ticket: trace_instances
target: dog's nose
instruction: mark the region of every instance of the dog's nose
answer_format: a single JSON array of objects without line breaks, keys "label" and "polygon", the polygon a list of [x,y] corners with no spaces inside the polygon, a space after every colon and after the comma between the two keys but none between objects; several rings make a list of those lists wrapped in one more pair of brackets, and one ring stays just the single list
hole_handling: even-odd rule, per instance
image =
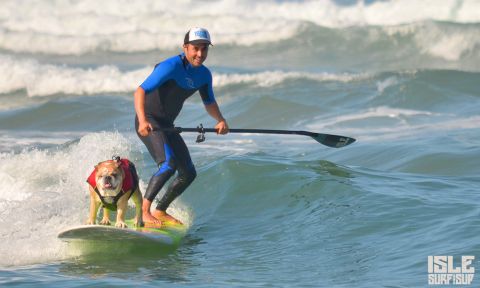
[{"label": "dog's nose", "polygon": [[106,181],[110,182],[111,180],[111,176],[106,176],[105,179]]}]

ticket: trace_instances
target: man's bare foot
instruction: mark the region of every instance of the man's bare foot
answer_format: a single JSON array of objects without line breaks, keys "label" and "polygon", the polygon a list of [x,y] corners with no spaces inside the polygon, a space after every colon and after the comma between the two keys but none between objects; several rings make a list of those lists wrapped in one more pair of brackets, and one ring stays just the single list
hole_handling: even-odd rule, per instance
[{"label": "man's bare foot", "polygon": [[143,214],[142,212],[142,216],[145,228],[146,227],[151,227],[160,228],[162,225],[161,221],[153,216],[152,214],[148,212],[144,212]]},{"label": "man's bare foot", "polygon": [[159,210],[155,209],[154,213],[153,211],[153,216],[158,219],[162,221],[168,222],[172,222],[176,224],[180,224],[183,225],[183,223],[177,219],[170,215],[164,211]]},{"label": "man's bare foot", "polygon": [[145,227],[156,228],[160,228],[162,224],[160,220],[156,218],[150,213],[150,209],[151,205],[152,202],[147,199],[144,198],[142,204],[142,216],[144,224]]}]

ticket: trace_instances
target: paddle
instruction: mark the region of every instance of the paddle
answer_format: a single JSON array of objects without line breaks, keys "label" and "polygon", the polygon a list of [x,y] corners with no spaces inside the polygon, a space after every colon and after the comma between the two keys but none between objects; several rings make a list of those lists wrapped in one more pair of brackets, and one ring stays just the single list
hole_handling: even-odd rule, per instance
[{"label": "paddle", "polygon": [[[268,134],[289,134],[309,136],[318,142],[329,147],[338,148],[346,146],[356,141],[356,139],[344,136],[335,135],[319,133],[311,132],[307,131],[289,130],[280,130],[258,129],[229,129],[229,133],[245,133]],[[177,133],[186,132],[198,132],[199,134],[196,141],[198,143],[205,141],[204,133],[211,132],[217,133],[216,129],[212,128],[204,128],[201,123],[197,128],[185,128],[181,127],[163,128],[155,128],[154,131],[179,132]]]}]

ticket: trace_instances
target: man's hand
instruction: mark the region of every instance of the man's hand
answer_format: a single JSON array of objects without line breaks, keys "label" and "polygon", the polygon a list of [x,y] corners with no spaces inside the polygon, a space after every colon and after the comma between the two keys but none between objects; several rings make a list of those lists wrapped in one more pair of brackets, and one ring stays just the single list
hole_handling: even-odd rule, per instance
[{"label": "man's hand", "polygon": [[145,121],[139,122],[138,132],[141,136],[146,137],[151,132],[149,131],[153,131],[153,127],[151,123],[146,120]]},{"label": "man's hand", "polygon": [[226,120],[223,119],[216,124],[215,128],[217,132],[217,134],[221,134],[223,135],[228,133],[229,132],[229,128],[227,123]]},{"label": "man's hand", "polygon": [[218,121],[219,122],[215,125],[215,129],[217,133],[218,134],[226,134],[229,132],[229,128],[227,123],[225,119],[222,115],[219,108],[217,103],[213,101],[213,103],[205,105],[205,107],[207,111],[212,117]]}]

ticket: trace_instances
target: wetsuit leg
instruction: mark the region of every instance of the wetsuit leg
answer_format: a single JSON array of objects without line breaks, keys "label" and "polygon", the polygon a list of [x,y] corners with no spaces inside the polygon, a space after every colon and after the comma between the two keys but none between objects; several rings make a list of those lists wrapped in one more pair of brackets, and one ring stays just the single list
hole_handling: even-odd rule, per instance
[{"label": "wetsuit leg", "polygon": [[158,193],[164,185],[175,172],[176,168],[174,155],[170,144],[166,136],[165,132],[159,131],[151,131],[148,136],[144,137],[138,134],[138,120],[136,119],[135,123],[137,134],[138,136],[145,145],[159,168],[159,169],[151,178],[147,187],[144,197],[152,202]]},{"label": "wetsuit leg", "polygon": [[179,133],[166,133],[168,141],[171,145],[175,159],[176,167],[178,172],[178,176],[174,179],[161,199],[157,205],[156,209],[161,211],[165,211],[172,201],[185,191],[186,188],[192,183],[196,176],[196,171],[190,156],[190,154],[186,145]]}]

